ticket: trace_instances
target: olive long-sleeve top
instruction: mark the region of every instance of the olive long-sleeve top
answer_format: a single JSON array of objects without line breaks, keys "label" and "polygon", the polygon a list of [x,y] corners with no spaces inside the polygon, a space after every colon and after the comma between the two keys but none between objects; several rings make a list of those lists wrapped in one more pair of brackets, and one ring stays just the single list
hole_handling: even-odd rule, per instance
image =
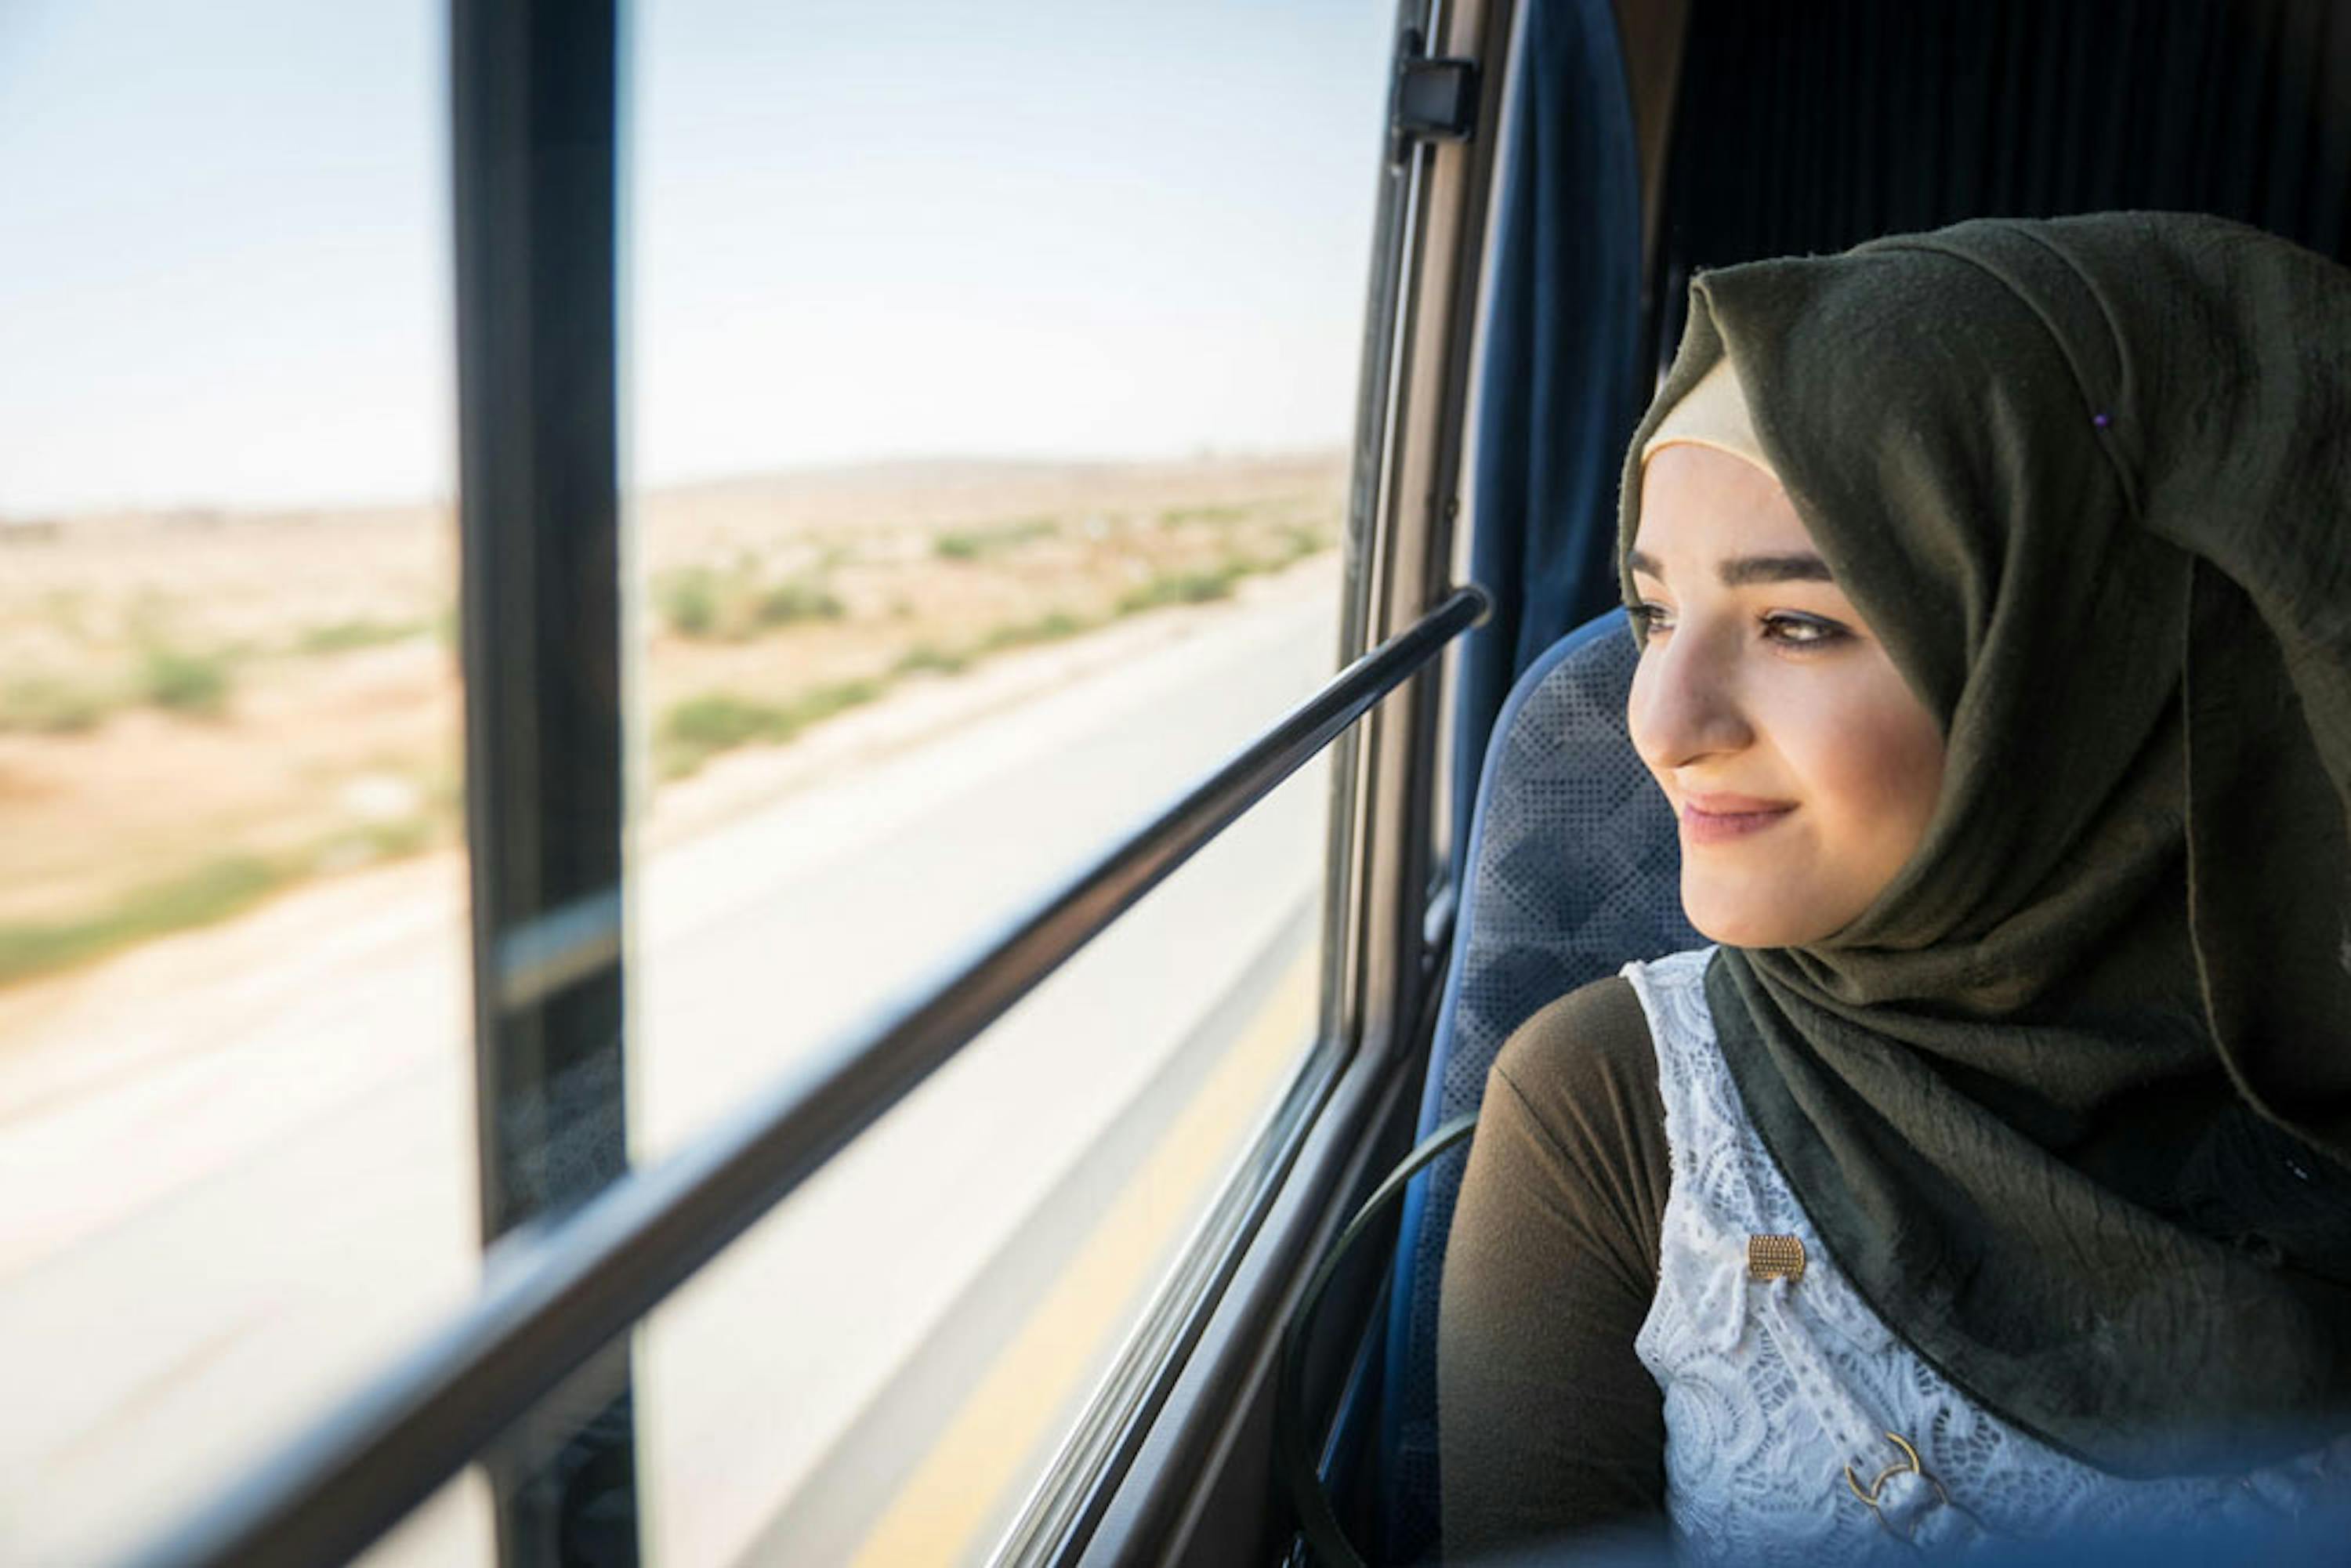
[{"label": "olive long-sleeve top", "polygon": [[1662,1395],[1633,1347],[1655,1294],[1669,1166],[1656,1057],[1636,995],[1622,977],[1593,983],[1547,1006],[1513,1033],[1493,1063],[1448,1241],[1439,1310],[1438,1400],[1444,1551],[1448,1563],[1520,1553],[1595,1529],[1657,1520],[1664,1511]]}]

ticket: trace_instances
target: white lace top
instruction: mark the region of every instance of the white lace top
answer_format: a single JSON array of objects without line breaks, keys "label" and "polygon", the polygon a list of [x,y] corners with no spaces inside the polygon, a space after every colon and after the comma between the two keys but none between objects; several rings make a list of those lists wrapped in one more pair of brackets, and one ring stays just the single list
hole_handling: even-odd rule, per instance
[{"label": "white lace top", "polygon": [[[2137,1531],[2292,1514],[2323,1496],[2338,1500],[2351,1468],[2351,1437],[2295,1462],[2250,1475],[2134,1480],[2114,1478],[2058,1452],[1976,1405],[1886,1329],[1834,1265],[1743,1111],[1719,1049],[1701,979],[1711,948],[1625,967],[1644,1008],[1657,1054],[1671,1163],[1656,1297],[1635,1347],[1663,1391],[1668,1512],[1683,1550],[1701,1561],[1817,1565],[1847,1560],[1895,1542],[1956,1552],[1991,1538],[2030,1539],[2116,1526]],[[1801,1275],[1756,1280],[1750,1270],[1750,1237],[1793,1237],[1803,1248]]]}]

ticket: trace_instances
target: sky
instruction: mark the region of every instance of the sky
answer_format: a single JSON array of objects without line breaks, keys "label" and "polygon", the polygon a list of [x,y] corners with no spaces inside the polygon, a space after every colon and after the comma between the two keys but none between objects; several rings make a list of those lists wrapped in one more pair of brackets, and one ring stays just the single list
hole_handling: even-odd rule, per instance
[{"label": "sky", "polygon": [[[1394,0],[642,0],[625,6],[622,222],[624,465],[637,485],[908,456],[1123,457],[1337,444],[1352,420]],[[444,7],[409,0],[0,0],[0,517],[120,507],[332,506],[445,497],[455,483]]]}]

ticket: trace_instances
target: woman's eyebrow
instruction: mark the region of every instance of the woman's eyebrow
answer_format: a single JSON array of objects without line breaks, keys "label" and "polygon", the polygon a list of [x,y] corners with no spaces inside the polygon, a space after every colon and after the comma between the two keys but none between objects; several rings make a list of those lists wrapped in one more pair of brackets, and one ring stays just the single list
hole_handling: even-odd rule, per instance
[{"label": "woman's eyebrow", "polygon": [[[1731,558],[1719,563],[1717,573],[1723,586],[1731,588],[1790,580],[1834,581],[1833,574],[1823,559],[1811,553]],[[1636,550],[1627,553],[1627,564],[1633,572],[1666,580],[1666,573],[1654,559]]]},{"label": "woman's eyebrow", "polygon": [[1833,576],[1825,562],[1819,556],[1808,553],[1735,558],[1720,562],[1718,577],[1725,587],[1741,587],[1754,584],[1796,580],[1833,582]]}]

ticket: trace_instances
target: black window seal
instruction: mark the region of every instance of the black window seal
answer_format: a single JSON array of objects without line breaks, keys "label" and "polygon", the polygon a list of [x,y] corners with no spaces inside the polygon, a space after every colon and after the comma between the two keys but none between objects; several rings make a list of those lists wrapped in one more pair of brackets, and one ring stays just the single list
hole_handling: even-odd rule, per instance
[{"label": "black window seal", "polygon": [[[455,0],[449,8],[450,119],[459,472],[458,518],[480,1233],[486,1249],[580,1206],[627,1173],[624,850],[627,830],[622,590],[623,516],[619,495],[619,16],[616,0]],[[554,1564],[585,1529],[603,1561],[633,1565],[642,1556],[636,1491],[632,1348],[622,1339],[600,1354],[560,1402],[515,1424],[482,1461],[491,1485],[497,1560],[507,1568]]]}]

